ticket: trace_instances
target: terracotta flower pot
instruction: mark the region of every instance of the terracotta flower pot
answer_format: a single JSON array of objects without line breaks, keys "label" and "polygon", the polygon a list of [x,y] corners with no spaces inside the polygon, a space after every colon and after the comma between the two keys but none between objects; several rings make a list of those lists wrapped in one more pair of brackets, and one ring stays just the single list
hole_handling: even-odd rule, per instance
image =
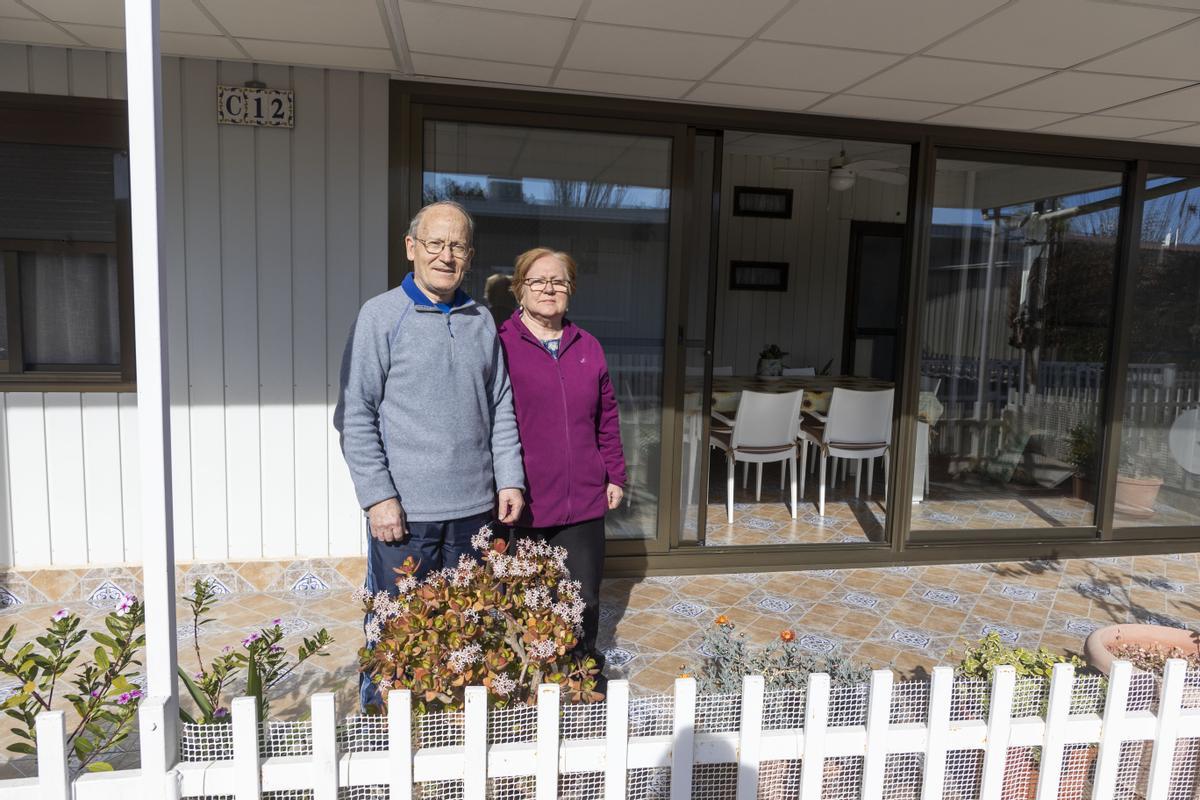
[{"label": "terracotta flower pot", "polygon": [[1133,515],[1149,515],[1154,513],[1154,503],[1164,480],[1158,477],[1139,478],[1118,474],[1115,495],[1116,510],[1120,513],[1127,513]]},{"label": "terracotta flower pot", "polygon": [[1200,651],[1200,636],[1189,630],[1167,626],[1136,624],[1122,624],[1104,627],[1092,632],[1087,638],[1084,646],[1085,656],[1088,662],[1099,671],[1108,674],[1112,663],[1116,658],[1109,648],[1124,645],[1132,645],[1150,648],[1156,645],[1165,650],[1178,648],[1186,653]]}]

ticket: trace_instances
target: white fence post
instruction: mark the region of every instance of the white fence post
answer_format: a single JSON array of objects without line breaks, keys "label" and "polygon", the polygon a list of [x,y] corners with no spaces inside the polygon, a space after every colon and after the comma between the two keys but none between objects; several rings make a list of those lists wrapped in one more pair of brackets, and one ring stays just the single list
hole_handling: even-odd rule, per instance
[{"label": "white fence post", "polygon": [[68,754],[65,735],[65,713],[59,710],[41,712],[37,715],[35,724],[38,776],[38,784],[41,797],[45,800],[69,800],[72,796],[71,782],[68,769]]},{"label": "white fence post", "polygon": [[538,687],[537,716],[536,780],[536,800],[556,800],[558,791],[560,739],[559,716],[561,689],[557,684],[543,684]]},{"label": "white fence post", "polygon": [[696,699],[696,684],[694,678],[676,678],[674,689],[674,708],[670,783],[671,781],[670,800],[691,800],[693,772]]},{"label": "white fence post", "polygon": [[948,749],[950,715],[954,676],[953,668],[940,666],[934,668],[931,682],[927,723],[928,737],[924,763],[924,773],[922,783],[922,800],[939,800],[943,795],[946,761]]},{"label": "white fence post", "polygon": [[164,777],[168,785],[178,782],[179,775],[173,771],[175,749],[170,737],[170,729],[166,711],[170,704],[169,700],[161,696],[152,696],[142,700],[138,709],[139,740],[141,771],[147,797],[158,797],[164,790]]},{"label": "white fence post", "polygon": [[388,710],[388,748],[390,796],[393,800],[411,800],[413,791],[412,750],[412,714],[411,691],[407,689],[389,691],[387,698]]},{"label": "white fence post", "polygon": [[606,735],[605,800],[622,800],[626,799],[629,735],[628,717],[629,711],[629,683],[624,680],[609,681],[606,702]]},{"label": "white fence post", "polygon": [[863,769],[862,798],[876,798],[882,796],[887,752],[887,739],[890,722],[891,698],[893,687],[893,673],[889,670],[876,670],[872,672],[866,726],[866,748]]},{"label": "white fence post", "polygon": [[1126,714],[1132,667],[1130,662],[1123,660],[1115,660],[1110,668],[1093,784],[1092,797],[1096,800],[1105,800],[1114,796],[1122,746],[1121,730]]},{"label": "white fence post", "polygon": [[1169,659],[1166,663],[1162,681],[1162,687],[1157,715],[1158,720],[1153,747],[1146,794],[1147,800],[1166,800],[1168,793],[1172,766],[1175,756],[1178,725],[1182,703],[1183,689],[1188,663],[1182,659]]},{"label": "white fence post", "polygon": [[1015,689],[1016,674],[1013,666],[1001,665],[994,668],[988,717],[988,727],[981,782],[980,800],[1000,800],[1006,766],[1011,725],[1011,712]]},{"label": "white fence post", "polygon": [[484,800],[486,792],[488,723],[487,694],[486,688],[481,686],[472,686],[465,689],[463,784],[464,800]]},{"label": "white fence post", "polygon": [[1043,736],[1037,797],[1042,798],[1058,798],[1061,779],[1063,755],[1065,747],[1065,729],[1070,707],[1074,682],[1074,666],[1068,662],[1053,665],[1047,710],[1045,714],[1045,731]]},{"label": "white fence post", "polygon": [[236,697],[232,702],[232,718],[234,793],[236,800],[261,800],[261,777],[259,743],[259,725],[257,715],[257,702],[254,696]]},{"label": "white fence post", "polygon": [[755,800],[758,795],[758,785],[765,684],[763,675],[745,675],[743,679],[737,762],[736,800]]},{"label": "white fence post", "polygon": [[806,699],[800,794],[800,798],[820,798],[824,771],[825,749],[825,736],[827,728],[830,696],[830,679],[827,673],[813,673],[809,675]]},{"label": "white fence post", "polygon": [[325,692],[314,694],[311,699],[311,722],[313,778],[313,800],[337,800],[339,784],[339,763],[336,736],[336,705],[334,693]]}]

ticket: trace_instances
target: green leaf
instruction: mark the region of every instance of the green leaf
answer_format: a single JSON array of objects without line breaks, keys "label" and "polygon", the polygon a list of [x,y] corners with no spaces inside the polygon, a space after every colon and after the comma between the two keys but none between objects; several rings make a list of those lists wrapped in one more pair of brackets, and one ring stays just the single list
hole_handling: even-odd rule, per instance
[{"label": "green leaf", "polygon": [[91,635],[95,641],[110,648],[119,649],[119,646],[113,638],[104,634],[97,632],[92,632]]},{"label": "green leaf", "polygon": [[108,670],[110,663],[107,653],[103,647],[97,647],[94,651],[94,659],[100,670]]},{"label": "green leaf", "polygon": [[9,744],[7,749],[13,752],[34,756],[36,756],[37,752],[35,747],[29,744],[21,742]]},{"label": "green leaf", "polygon": [[96,761],[88,765],[87,770],[91,772],[107,772],[115,770],[112,765],[106,762]]},{"label": "green leaf", "polygon": [[[182,667],[178,667],[178,674],[189,694],[198,707],[202,715],[206,720],[211,719],[214,710],[209,700],[192,679]],[[181,715],[184,713],[181,709]]]},{"label": "green leaf", "polygon": [[81,736],[76,738],[74,745],[74,748],[77,754],[81,757],[91,752],[95,749],[95,744],[89,739]]}]

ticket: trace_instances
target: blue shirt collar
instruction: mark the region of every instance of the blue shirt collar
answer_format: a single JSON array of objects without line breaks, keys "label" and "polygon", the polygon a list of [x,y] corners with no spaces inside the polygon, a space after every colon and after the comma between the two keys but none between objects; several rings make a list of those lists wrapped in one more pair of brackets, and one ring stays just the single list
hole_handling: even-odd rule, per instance
[{"label": "blue shirt collar", "polygon": [[472,300],[461,288],[457,289],[453,301],[449,304],[432,301],[418,288],[411,272],[402,281],[401,287],[416,306],[433,307],[445,314],[449,313],[452,309],[460,307]]}]

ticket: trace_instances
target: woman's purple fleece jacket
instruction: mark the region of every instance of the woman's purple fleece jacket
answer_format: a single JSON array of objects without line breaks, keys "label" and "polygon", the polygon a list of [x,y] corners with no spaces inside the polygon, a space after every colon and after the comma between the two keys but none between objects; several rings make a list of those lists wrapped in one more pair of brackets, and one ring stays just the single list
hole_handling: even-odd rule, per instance
[{"label": "woman's purple fleece jacket", "polygon": [[519,524],[530,527],[546,527],[572,524],[603,517],[607,509],[606,484],[626,485],[626,467],[621,445],[618,408],[601,344],[592,336],[565,319],[557,361],[522,322],[519,310],[500,326],[499,335],[506,357],[527,482],[525,509]]}]

